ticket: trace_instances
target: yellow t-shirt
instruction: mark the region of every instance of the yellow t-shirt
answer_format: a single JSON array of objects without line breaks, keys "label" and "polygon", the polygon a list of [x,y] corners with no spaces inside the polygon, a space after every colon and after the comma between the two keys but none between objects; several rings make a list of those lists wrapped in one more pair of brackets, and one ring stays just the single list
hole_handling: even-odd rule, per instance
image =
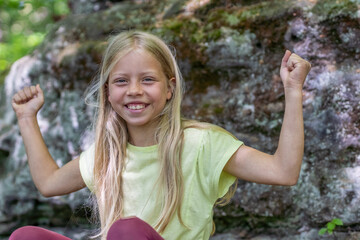
[{"label": "yellow t-shirt", "polygon": [[[179,221],[177,215],[175,215],[161,236],[167,240],[208,240],[212,230],[213,206],[217,199],[225,195],[231,185],[235,182],[236,178],[228,173],[222,171],[226,163],[236,151],[243,143],[224,131],[205,129],[189,128],[184,130],[184,144],[181,161],[184,180],[184,196],[181,211],[181,215],[184,222],[190,229],[185,228]],[[136,216],[153,226],[161,210],[160,206],[157,202],[158,191],[154,187],[159,175],[159,162],[157,158],[157,145],[146,147],[139,147],[128,144],[127,149],[127,157],[125,170],[123,174],[124,200],[124,217],[129,216]],[[94,144],[89,149],[82,153],[80,157],[80,171],[85,183],[90,190],[94,190],[93,189]]]}]

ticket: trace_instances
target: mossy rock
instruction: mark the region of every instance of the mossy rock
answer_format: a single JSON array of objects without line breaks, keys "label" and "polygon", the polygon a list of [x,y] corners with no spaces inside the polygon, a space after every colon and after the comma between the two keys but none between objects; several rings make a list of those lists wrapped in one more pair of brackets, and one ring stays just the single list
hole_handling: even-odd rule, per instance
[{"label": "mossy rock", "polygon": [[316,17],[320,22],[328,20],[333,21],[338,21],[339,18],[349,17],[353,19],[358,19],[359,17],[357,12],[358,10],[358,6],[356,2],[356,0],[319,0],[321,1],[317,1],[316,5],[313,7],[311,11]]}]

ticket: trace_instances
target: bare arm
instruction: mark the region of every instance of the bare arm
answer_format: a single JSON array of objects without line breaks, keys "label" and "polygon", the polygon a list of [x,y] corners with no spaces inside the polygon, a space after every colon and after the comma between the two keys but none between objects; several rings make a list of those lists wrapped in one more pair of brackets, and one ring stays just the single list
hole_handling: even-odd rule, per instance
[{"label": "bare arm", "polygon": [[28,160],[31,174],[35,185],[43,196],[48,197],[59,195],[63,195],[83,188],[85,185],[82,179],[79,168],[79,158],[71,161],[61,168],[59,168],[51,156],[43,140],[36,117],[37,112],[42,106],[44,102],[43,93],[39,86],[33,86],[25,88],[14,95],[12,103],[13,108],[16,113]]},{"label": "bare arm", "polygon": [[310,69],[310,64],[298,56],[287,51],[284,56],[281,67],[280,74],[283,81],[285,92],[285,112],[279,140],[278,147],[274,155],[267,154],[250,147],[244,146],[240,147],[225,166],[224,170],[233,175],[242,179],[259,183],[277,185],[295,185],[298,179],[300,171],[304,148],[304,135],[302,105],[302,87],[306,77]]}]

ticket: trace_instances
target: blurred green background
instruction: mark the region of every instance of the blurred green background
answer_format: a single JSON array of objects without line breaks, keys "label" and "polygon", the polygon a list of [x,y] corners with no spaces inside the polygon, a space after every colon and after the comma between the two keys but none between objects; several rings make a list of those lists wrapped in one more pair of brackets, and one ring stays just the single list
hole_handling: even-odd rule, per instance
[{"label": "blurred green background", "polygon": [[63,18],[69,13],[68,0],[31,0],[27,1],[13,0],[0,0],[0,84],[3,84],[5,77],[10,69],[11,64],[23,56],[29,53],[38,45],[42,42],[48,30],[51,29],[52,25]]}]

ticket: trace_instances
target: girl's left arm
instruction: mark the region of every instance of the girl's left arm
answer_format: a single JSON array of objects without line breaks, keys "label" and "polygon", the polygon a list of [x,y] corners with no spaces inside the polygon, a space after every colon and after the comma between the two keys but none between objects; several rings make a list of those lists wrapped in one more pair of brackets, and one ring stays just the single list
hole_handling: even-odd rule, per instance
[{"label": "girl's left arm", "polygon": [[280,185],[296,185],[299,176],[304,149],[304,134],[302,104],[302,88],[306,77],[311,67],[310,63],[306,61],[297,55],[287,50],[282,60],[280,74],[284,85],[285,97],[285,112],[277,150],[274,155],[267,154],[247,146],[241,146],[233,155],[224,168],[224,170],[232,175],[242,179],[263,184]]}]

